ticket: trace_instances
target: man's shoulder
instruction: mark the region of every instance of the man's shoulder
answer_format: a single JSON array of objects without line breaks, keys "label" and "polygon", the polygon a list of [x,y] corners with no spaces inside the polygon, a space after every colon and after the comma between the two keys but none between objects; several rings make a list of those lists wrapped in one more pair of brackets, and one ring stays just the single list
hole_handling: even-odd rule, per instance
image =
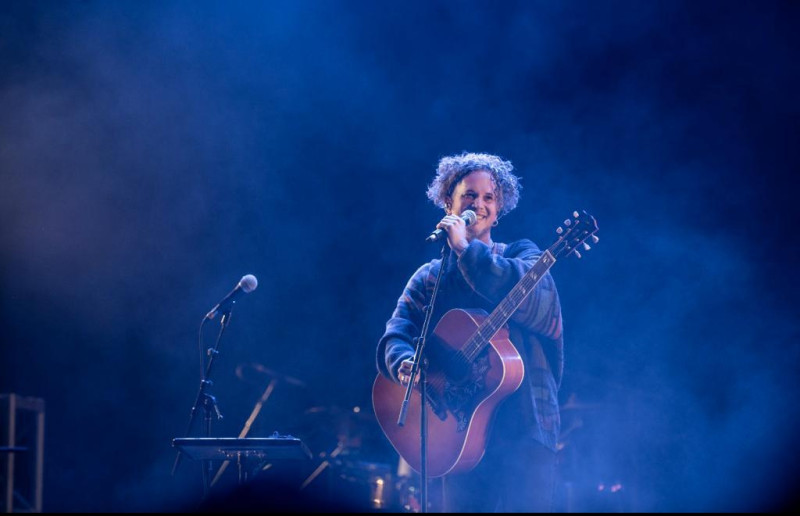
[{"label": "man's shoulder", "polygon": [[515,241],[505,244],[505,249],[504,256],[509,257],[516,257],[524,254],[528,255],[533,254],[541,254],[541,250],[536,243],[529,239],[520,239]]},{"label": "man's shoulder", "polygon": [[425,263],[424,263],[418,267],[411,277],[410,282],[420,281],[425,282],[432,274],[435,275],[438,271],[441,264],[441,259],[434,259],[430,261]]}]

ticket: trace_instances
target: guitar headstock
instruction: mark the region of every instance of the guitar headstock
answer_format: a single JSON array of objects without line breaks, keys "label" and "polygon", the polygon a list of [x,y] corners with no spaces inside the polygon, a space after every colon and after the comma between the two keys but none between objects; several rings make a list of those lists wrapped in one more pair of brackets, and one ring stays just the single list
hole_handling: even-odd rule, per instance
[{"label": "guitar headstock", "polygon": [[591,240],[593,245],[599,241],[596,233],[599,229],[596,219],[591,215],[585,211],[580,212],[574,211],[571,218],[566,219],[563,224],[556,229],[556,233],[559,235],[555,242],[548,249],[555,258],[566,257],[573,254],[581,259],[581,252],[590,250],[591,246],[586,241]]}]

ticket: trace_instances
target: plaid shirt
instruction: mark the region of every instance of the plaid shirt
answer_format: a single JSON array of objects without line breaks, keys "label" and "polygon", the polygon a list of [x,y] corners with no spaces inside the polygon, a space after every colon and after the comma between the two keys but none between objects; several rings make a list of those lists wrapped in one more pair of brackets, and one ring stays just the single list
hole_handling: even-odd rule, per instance
[{"label": "plaid shirt", "polygon": [[[492,434],[512,439],[529,436],[555,451],[560,429],[558,395],[563,369],[563,344],[561,310],[557,291],[552,276],[547,272],[522,302],[507,323],[511,340],[524,361],[525,373],[522,386],[497,408]],[[490,313],[530,269],[542,253],[531,240],[522,240],[509,244],[496,243],[491,246],[474,239],[460,257],[451,252],[448,256],[431,320],[431,329],[450,308],[478,308]],[[424,317],[424,308],[429,304],[441,263],[439,258],[419,267],[406,285],[377,347],[377,367],[380,373],[396,382],[400,362],[414,356],[413,338],[419,337]]]}]

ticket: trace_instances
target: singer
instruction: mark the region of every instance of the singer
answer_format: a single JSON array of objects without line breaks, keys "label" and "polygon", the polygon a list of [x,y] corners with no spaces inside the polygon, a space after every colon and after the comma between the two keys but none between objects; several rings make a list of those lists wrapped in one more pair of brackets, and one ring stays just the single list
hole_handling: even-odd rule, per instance
[{"label": "singer", "polygon": [[[522,187],[511,163],[495,155],[476,153],[463,153],[440,159],[435,177],[427,189],[427,197],[446,214],[435,227],[446,232],[444,259],[434,259],[418,268],[408,281],[377,345],[377,366],[379,374],[401,385],[406,385],[413,366],[414,339],[418,337],[442,261],[445,268],[433,308],[429,336],[443,316],[451,309],[481,309],[490,314],[543,253],[531,240],[521,239],[507,244],[493,241],[492,232],[501,217],[516,208]],[[553,279],[548,271],[508,321],[508,336],[525,368],[521,385],[497,406],[487,433],[485,453],[476,466],[470,470],[443,474],[443,512],[552,512],[555,484],[556,447],[560,429],[558,394],[563,368],[563,344],[560,300]],[[481,368],[489,367],[488,360],[479,354],[472,364],[472,373],[467,375],[467,382],[479,382]],[[467,210],[475,211],[475,222],[467,225],[461,215]],[[429,338],[425,350],[432,349]]]}]

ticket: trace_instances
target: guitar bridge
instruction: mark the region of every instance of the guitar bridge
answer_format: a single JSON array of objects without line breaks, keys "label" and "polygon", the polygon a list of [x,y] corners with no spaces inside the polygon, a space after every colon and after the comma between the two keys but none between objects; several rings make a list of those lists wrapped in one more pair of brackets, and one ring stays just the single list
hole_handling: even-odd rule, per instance
[{"label": "guitar bridge", "polygon": [[427,396],[428,403],[434,413],[441,421],[445,421],[448,416],[446,407],[443,400],[442,401],[439,397],[429,393]]}]

